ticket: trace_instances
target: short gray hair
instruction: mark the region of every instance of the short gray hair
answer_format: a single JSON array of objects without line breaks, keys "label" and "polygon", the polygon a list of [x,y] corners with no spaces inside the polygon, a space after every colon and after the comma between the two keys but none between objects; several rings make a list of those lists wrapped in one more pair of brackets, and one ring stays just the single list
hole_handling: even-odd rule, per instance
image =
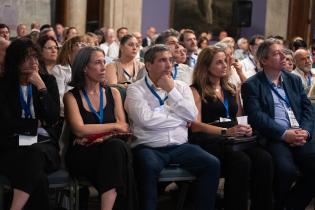
[{"label": "short gray hair", "polygon": [[92,53],[96,52],[97,51],[102,52],[104,55],[104,60],[105,58],[105,54],[103,50],[101,48],[97,47],[85,47],[81,49],[80,50],[76,56],[72,67],[72,78],[70,83],[68,84],[71,86],[75,87],[79,89],[84,89],[85,87],[85,73],[84,71],[90,60]]},{"label": "short gray hair", "polygon": [[291,55],[293,58],[294,54],[293,51],[287,48],[284,48],[283,53],[286,55]]},{"label": "short gray hair", "polygon": [[149,63],[153,63],[157,53],[166,51],[170,52],[169,46],[168,48],[166,45],[162,44],[157,44],[152,46],[147,49],[144,55],[144,63],[151,62]]},{"label": "short gray hair", "polygon": [[155,44],[165,44],[168,38],[170,37],[174,37],[178,38],[179,36],[179,32],[171,28],[172,29],[169,29],[165,31],[164,31],[161,33],[160,34],[156,39],[155,42]]},{"label": "short gray hair", "polygon": [[261,64],[262,64],[261,61],[266,58],[268,57],[269,50],[271,45],[276,44],[282,44],[280,40],[278,39],[272,38],[268,38],[270,39],[266,39],[263,43],[260,44],[256,53],[256,56],[258,60],[260,63]]},{"label": "short gray hair", "polygon": [[248,41],[246,38],[242,37],[238,39],[237,42],[237,46],[240,47],[240,45],[241,45],[243,41]]},{"label": "short gray hair", "polygon": [[225,49],[229,48],[233,50],[235,49],[230,45],[226,43],[219,41],[221,42],[217,42],[214,46],[215,46],[224,50],[227,50]]}]

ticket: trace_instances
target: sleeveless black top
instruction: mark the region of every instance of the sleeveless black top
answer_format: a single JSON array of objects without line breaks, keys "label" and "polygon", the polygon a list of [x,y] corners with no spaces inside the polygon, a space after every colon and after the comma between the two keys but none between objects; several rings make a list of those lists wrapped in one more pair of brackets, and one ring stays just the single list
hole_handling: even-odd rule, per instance
[{"label": "sleeveless black top", "polygon": [[[70,90],[70,91],[76,99],[81,116],[83,120],[84,124],[99,124],[99,120],[96,115],[92,112],[88,111],[84,108],[82,99],[80,93],[79,89],[75,88]],[[110,87],[106,86],[105,89],[106,101],[106,105],[103,110],[103,120],[104,120],[103,124],[111,123],[115,123],[116,121],[114,111],[115,105],[113,96]],[[73,145],[73,142],[75,138],[75,134],[71,134],[70,139],[70,146]]]},{"label": "sleeveless black top", "polygon": [[[201,100],[201,121],[204,123],[212,123],[220,119],[220,117],[227,118],[227,112],[223,102],[218,99],[215,100],[215,99],[209,96],[205,97],[206,101],[205,100]],[[238,106],[236,98],[236,96],[234,96],[229,92],[224,90],[224,96],[228,98],[229,112],[230,118],[234,123],[236,120],[236,115],[238,110]],[[193,86],[198,92],[201,95],[200,91],[195,87],[197,86]]]}]

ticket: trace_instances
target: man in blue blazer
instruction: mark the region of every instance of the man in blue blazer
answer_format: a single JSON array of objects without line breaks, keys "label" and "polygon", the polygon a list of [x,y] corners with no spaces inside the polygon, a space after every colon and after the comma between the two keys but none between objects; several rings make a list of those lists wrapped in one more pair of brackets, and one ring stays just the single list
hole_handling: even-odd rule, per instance
[{"label": "man in blue blazer", "polygon": [[[300,78],[292,74],[282,71],[285,61],[285,57],[283,53],[283,45],[276,39],[268,39],[258,47],[257,57],[264,70],[252,77],[245,82],[242,87],[242,96],[244,104],[244,109],[248,116],[249,124],[263,136],[266,141],[266,147],[273,157],[275,168],[275,210],[300,210],[305,209],[315,194],[315,144],[311,136],[313,132],[314,123],[312,106],[305,93]],[[302,175],[297,179],[298,174]]]}]

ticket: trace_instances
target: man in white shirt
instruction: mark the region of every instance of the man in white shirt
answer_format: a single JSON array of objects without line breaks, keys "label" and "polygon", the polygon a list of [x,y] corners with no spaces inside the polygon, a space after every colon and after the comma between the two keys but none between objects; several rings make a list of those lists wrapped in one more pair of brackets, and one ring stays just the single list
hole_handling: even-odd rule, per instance
[{"label": "man in white shirt", "polygon": [[307,50],[302,48],[297,50],[294,53],[294,62],[296,66],[295,70],[291,72],[294,74],[300,77],[302,81],[303,86],[306,93],[307,94],[308,94],[311,87],[314,83],[314,81],[313,76],[311,71],[312,67],[312,60],[311,53]]},{"label": "man in white shirt", "polygon": [[120,41],[122,38],[124,36],[128,34],[128,28],[126,27],[122,27],[118,29],[117,30],[117,38],[113,43],[109,45],[108,54],[105,54],[108,56],[113,59],[117,59],[119,56]]},{"label": "man in white shirt", "polygon": [[249,55],[245,59],[241,60],[242,68],[243,66],[243,71],[245,74],[246,78],[248,78],[256,74],[260,69],[259,63],[256,56],[256,52],[260,44],[264,42],[264,37],[260,35],[255,35],[253,36],[252,36],[249,42]]},{"label": "man in white shirt", "polygon": [[170,50],[164,45],[156,45],[149,48],[144,55],[145,65],[148,72],[147,76],[128,87],[125,103],[125,108],[128,114],[132,131],[137,138],[132,144],[137,177],[139,182],[140,200],[140,210],[155,210],[157,198],[157,180],[160,173],[165,166],[169,164],[178,164],[185,169],[196,175],[197,179],[196,183],[195,204],[197,210],[213,210],[218,183],[220,167],[218,159],[204,151],[198,146],[187,144],[188,134],[188,128],[191,122],[195,120],[197,115],[197,111],[191,90],[184,82],[173,80],[171,75],[173,60]]}]

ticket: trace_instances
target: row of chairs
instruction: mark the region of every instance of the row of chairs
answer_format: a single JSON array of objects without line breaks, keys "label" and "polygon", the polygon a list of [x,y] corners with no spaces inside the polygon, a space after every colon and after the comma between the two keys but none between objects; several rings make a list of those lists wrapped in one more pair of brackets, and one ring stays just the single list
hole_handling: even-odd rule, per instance
[{"label": "row of chairs", "polygon": [[[70,177],[68,171],[64,169],[65,167],[64,161],[62,161],[61,169],[53,173],[48,176],[49,187],[57,192],[64,191],[66,190],[69,194],[69,202],[70,210],[79,210],[79,197],[80,187],[85,186],[89,186],[91,185],[87,180],[83,179],[78,179]],[[159,182],[183,182],[180,186],[180,194],[178,198],[177,206],[176,210],[182,210],[183,208],[186,195],[188,189],[189,183],[195,180],[195,176],[183,169],[179,167],[170,166],[163,169],[161,173],[159,178]],[[64,160],[64,156],[67,146],[70,128],[65,122],[64,125],[60,141],[59,140],[61,152],[61,159]],[[10,188],[10,184],[8,179],[4,176],[0,174],[0,210],[4,210],[3,194],[5,188]],[[126,96],[126,90],[123,86],[117,85],[113,86],[118,89],[121,95],[123,102]]]},{"label": "row of chairs", "polygon": [[[53,173],[48,176],[49,188],[55,191],[55,200],[58,196],[57,195],[62,192],[67,192],[69,196],[69,210],[79,210],[80,201],[79,200],[80,195],[79,194],[81,187],[88,187],[92,185],[85,179],[79,179],[70,177],[68,171],[64,169],[60,169]],[[170,166],[163,169],[159,177],[159,182],[182,182],[180,186],[179,195],[176,209],[181,210],[183,209],[186,196],[190,183],[195,180],[195,176],[194,176],[189,172],[179,167]],[[9,180],[4,176],[0,174],[0,210],[4,210],[4,193],[6,189],[11,189]]]}]

